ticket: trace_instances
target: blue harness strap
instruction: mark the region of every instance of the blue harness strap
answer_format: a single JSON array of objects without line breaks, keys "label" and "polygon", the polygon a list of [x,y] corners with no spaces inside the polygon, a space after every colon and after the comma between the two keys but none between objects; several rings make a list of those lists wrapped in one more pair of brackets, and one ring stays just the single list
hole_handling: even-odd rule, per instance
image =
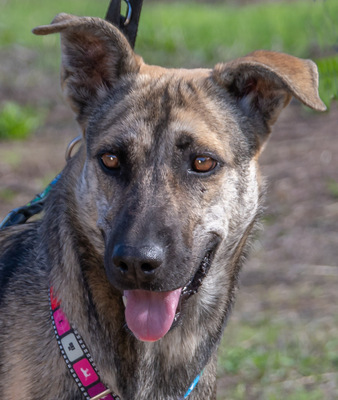
[{"label": "blue harness strap", "polygon": [[2,221],[0,224],[0,229],[2,229],[13,225],[24,224],[28,219],[42,211],[47,197],[50,191],[55,185],[59,180],[61,176],[60,172],[53,180],[43,191],[35,196],[30,202],[23,206],[18,208],[13,209]]}]

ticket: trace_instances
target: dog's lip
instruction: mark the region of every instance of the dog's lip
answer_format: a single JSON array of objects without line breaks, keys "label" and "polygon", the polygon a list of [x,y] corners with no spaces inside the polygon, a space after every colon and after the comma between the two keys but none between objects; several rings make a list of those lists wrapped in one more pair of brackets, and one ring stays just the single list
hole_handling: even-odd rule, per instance
[{"label": "dog's lip", "polygon": [[190,280],[182,289],[182,291],[179,302],[171,329],[175,327],[179,322],[185,302],[193,295],[197,293],[208,273],[211,267],[213,259],[219,244],[220,240],[218,236],[216,236],[207,247],[202,260],[198,269],[195,274]]},{"label": "dog's lip", "polygon": [[219,243],[218,237],[214,238],[207,247],[199,267],[190,281],[183,287],[181,297],[187,298],[194,294],[196,294],[201,286],[209,271],[212,263],[213,258]]}]

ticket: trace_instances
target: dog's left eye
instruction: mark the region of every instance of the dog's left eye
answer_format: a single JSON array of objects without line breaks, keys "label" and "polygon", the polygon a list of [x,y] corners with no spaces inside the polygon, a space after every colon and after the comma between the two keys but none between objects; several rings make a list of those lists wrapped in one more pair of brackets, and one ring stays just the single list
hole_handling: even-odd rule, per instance
[{"label": "dog's left eye", "polygon": [[217,165],[217,161],[213,159],[213,158],[209,156],[204,156],[203,155],[195,157],[192,163],[192,170],[195,172],[202,173],[206,173],[212,171]]},{"label": "dog's left eye", "polygon": [[109,153],[105,153],[100,157],[103,164],[107,169],[111,170],[115,170],[119,168],[120,166],[120,161],[118,157],[114,154]]}]

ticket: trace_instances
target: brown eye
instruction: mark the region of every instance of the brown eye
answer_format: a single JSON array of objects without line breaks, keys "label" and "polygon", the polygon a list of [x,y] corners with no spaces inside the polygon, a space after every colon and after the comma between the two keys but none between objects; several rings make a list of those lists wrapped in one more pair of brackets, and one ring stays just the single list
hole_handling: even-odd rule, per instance
[{"label": "brown eye", "polygon": [[192,170],[196,172],[203,173],[209,172],[214,169],[217,165],[217,161],[212,158],[208,156],[197,156],[193,161],[192,166]]},{"label": "brown eye", "polygon": [[110,153],[106,153],[101,156],[101,160],[104,166],[109,169],[112,170],[117,169],[120,167],[120,163],[119,158],[115,155]]}]

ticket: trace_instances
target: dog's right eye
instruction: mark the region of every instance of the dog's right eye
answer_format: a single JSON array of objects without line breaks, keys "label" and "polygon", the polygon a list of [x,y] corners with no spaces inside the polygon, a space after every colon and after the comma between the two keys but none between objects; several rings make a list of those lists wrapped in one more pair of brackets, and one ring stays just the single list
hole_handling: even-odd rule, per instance
[{"label": "dog's right eye", "polygon": [[103,153],[100,158],[102,163],[104,166],[106,168],[110,170],[115,170],[120,168],[120,161],[117,155],[110,153]]}]

